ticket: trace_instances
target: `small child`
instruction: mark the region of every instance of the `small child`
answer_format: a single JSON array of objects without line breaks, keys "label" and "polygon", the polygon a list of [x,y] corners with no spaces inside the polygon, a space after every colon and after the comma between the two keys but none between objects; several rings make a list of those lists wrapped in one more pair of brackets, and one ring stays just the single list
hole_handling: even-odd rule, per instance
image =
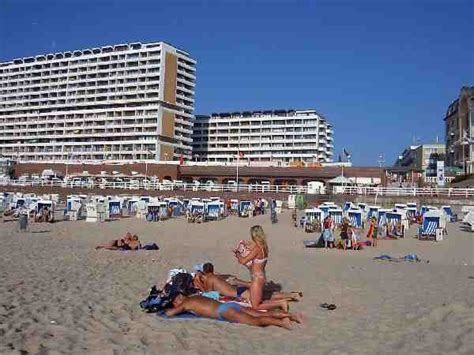
[{"label": "small child", "polygon": [[353,227],[352,228],[351,239],[352,249],[354,250],[358,250],[359,246],[359,243],[361,239],[360,235],[357,229]]}]

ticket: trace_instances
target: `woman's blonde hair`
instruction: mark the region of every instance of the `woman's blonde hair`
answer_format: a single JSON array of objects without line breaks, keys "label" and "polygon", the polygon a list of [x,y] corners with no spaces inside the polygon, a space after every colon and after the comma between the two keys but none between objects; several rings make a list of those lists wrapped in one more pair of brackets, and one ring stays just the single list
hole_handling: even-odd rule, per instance
[{"label": "woman's blonde hair", "polygon": [[256,225],[251,227],[250,232],[251,237],[254,242],[258,244],[262,247],[264,253],[264,257],[268,257],[268,247],[265,234],[262,227],[260,225]]}]

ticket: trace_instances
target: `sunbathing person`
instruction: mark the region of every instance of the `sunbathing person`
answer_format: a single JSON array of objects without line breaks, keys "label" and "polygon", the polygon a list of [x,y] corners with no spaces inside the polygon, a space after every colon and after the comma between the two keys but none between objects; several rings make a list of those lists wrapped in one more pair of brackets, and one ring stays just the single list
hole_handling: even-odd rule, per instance
[{"label": "sunbathing person", "polygon": [[128,231],[124,238],[115,240],[107,244],[97,246],[96,249],[119,250],[135,250],[140,249],[141,245],[136,235],[133,235],[129,232]]},{"label": "sunbathing person", "polygon": [[[239,285],[235,286],[214,273],[214,266],[210,263],[203,264],[203,272],[197,273],[194,279],[195,287],[204,292],[215,291],[224,296],[238,298],[242,298],[246,300],[250,300],[250,292],[249,290],[251,283],[234,278],[234,282]],[[284,293],[280,292],[274,292],[266,298],[264,294],[264,300],[275,300],[298,301],[302,296],[301,292]]]},{"label": "sunbathing person", "polygon": [[173,307],[165,312],[168,317],[172,317],[185,312],[191,312],[198,316],[244,324],[263,327],[272,325],[284,328],[290,330],[292,327],[292,322],[302,323],[302,314],[293,314],[281,312],[275,313],[262,313],[248,308],[242,307],[235,303],[220,303],[214,300],[199,295],[187,296],[179,293],[173,296]]}]

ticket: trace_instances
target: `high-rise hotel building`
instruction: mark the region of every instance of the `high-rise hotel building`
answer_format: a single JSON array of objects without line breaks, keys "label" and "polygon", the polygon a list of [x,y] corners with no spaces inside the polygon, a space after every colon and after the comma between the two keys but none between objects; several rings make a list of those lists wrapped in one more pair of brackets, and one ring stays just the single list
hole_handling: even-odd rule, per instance
[{"label": "high-rise hotel building", "polygon": [[191,159],[196,61],[190,58],[187,53],[163,42],[151,43],[131,43],[28,57],[0,63],[0,154],[7,158],[18,159],[22,161],[60,161],[77,160],[90,161],[113,160],[127,161],[142,160],[172,160],[183,156]]},{"label": "high-rise hotel building", "polygon": [[194,124],[193,137],[193,159],[213,162],[234,162],[238,153],[249,161],[267,162],[271,161],[284,163],[298,160],[310,163],[317,162],[324,163],[333,161],[333,132],[332,127],[325,118],[314,110],[272,110],[270,111],[250,111],[226,113],[214,113],[209,116],[198,115]]}]

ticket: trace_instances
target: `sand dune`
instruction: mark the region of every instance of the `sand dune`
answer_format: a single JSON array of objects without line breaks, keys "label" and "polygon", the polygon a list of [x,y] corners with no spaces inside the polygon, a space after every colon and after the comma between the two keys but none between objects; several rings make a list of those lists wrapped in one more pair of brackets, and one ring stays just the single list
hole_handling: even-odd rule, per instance
[{"label": "sand dune", "polygon": [[[314,237],[292,227],[289,213],[284,213],[277,225],[271,225],[268,216],[251,219],[230,218],[226,220],[198,225],[188,224],[182,219],[156,223],[148,223],[132,218],[101,224],[89,224],[85,222],[61,222],[51,225],[32,225],[28,233],[17,233],[15,223],[1,223],[0,231],[0,353],[27,351],[33,353],[46,350],[62,353],[98,352],[103,353],[174,353],[197,354],[220,353],[324,353],[332,354],[391,353],[467,354],[474,352],[474,235],[460,231],[457,224],[450,224],[448,239],[439,243],[414,240],[414,229],[405,240],[380,241],[378,247],[357,251],[306,249],[302,248],[302,240]],[[292,304],[292,310],[306,313],[306,323],[291,332],[272,328],[261,329],[212,321],[164,321],[153,315],[141,313],[138,302],[147,296],[149,286],[163,282],[169,269],[175,267],[191,268],[194,263],[212,261],[219,271],[248,278],[248,272],[236,264],[230,250],[239,239],[247,238],[249,227],[254,224],[262,224],[268,236],[271,254],[268,266],[268,279],[280,284],[287,291],[302,290],[305,296],[302,302]],[[161,251],[118,252],[94,250],[94,246],[124,234],[128,230],[138,234],[143,241],[158,243]],[[373,260],[374,255],[387,254],[399,256],[414,252],[429,263],[393,263]],[[328,311],[318,306],[323,302],[334,303],[339,307],[334,311]]]}]

